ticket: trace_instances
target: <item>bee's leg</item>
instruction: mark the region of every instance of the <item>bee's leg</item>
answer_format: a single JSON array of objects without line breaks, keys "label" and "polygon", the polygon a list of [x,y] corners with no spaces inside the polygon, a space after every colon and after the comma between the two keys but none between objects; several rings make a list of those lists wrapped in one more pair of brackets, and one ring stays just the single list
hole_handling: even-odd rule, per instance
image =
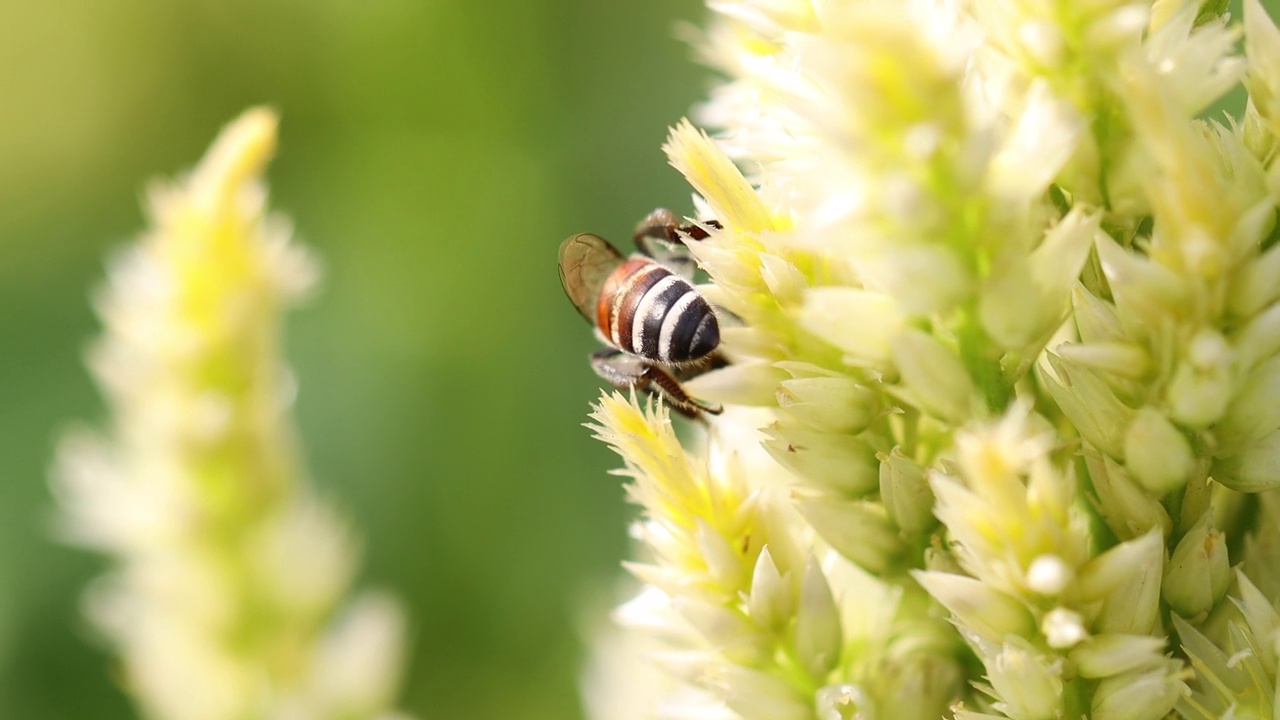
[{"label": "bee's leg", "polygon": [[664,369],[637,357],[613,348],[604,348],[592,354],[591,363],[596,373],[620,390],[636,389],[661,398],[673,409],[691,419],[697,419],[702,412],[718,416],[723,410],[722,406],[705,402],[689,396],[683,389],[678,380]]},{"label": "bee's leg", "polygon": [[634,235],[634,242],[641,252],[665,264],[672,265],[687,277],[692,277],[694,261],[685,254],[674,252],[675,247],[685,244],[688,239],[701,240],[710,237],[703,226],[718,229],[723,227],[718,221],[710,220],[700,224],[680,225],[680,219],[671,211],[664,208],[657,208],[645,217],[638,225]]}]

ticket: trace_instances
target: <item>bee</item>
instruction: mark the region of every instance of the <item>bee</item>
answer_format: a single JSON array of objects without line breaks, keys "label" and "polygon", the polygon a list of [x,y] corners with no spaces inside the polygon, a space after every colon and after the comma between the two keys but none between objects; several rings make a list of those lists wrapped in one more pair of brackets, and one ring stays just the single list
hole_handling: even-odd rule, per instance
[{"label": "bee", "polygon": [[[693,264],[688,255],[672,252],[687,240],[704,240],[709,233],[698,225],[682,226],[671,211],[659,208],[641,222],[633,238],[640,253],[625,257],[603,238],[586,232],[567,237],[559,249],[559,273],[564,291],[575,307],[594,326],[597,336],[607,347],[591,354],[591,365],[598,375],[620,389],[635,388],[662,398],[675,410],[694,420],[702,413],[720,414],[723,407],[693,398],[684,391],[680,382],[727,363],[717,351],[720,338],[719,322],[711,306],[691,284]],[[720,228],[719,222],[708,221],[705,227]]]}]

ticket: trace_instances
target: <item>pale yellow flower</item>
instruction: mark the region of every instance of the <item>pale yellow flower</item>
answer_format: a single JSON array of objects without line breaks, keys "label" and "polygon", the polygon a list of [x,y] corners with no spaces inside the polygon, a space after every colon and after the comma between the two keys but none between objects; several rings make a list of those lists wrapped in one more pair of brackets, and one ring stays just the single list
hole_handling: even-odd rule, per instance
[{"label": "pale yellow flower", "polygon": [[122,683],[145,717],[161,720],[324,719],[389,718],[401,669],[404,620],[397,602],[371,593],[347,600],[358,554],[346,523],[307,486],[289,413],[295,389],[279,350],[281,314],[313,285],[318,272],[309,254],[292,241],[288,221],[268,212],[262,174],[275,149],[277,119],[262,108],[249,110],[225,128],[199,165],[179,181],[154,185],[148,197],[149,230],[115,259],[96,306],[106,328],[89,359],[112,415],[104,432],[73,432],[62,445],[55,482],[66,537],[110,555],[114,569],[87,593],[87,613],[120,658]]}]

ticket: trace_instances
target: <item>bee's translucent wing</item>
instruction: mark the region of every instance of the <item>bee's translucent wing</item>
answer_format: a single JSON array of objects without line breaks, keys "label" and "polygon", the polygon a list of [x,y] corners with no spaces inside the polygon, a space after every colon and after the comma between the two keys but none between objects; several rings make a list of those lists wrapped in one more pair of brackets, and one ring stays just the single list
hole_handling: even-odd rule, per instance
[{"label": "bee's translucent wing", "polygon": [[564,291],[581,314],[590,322],[595,323],[596,308],[601,289],[611,272],[624,261],[623,256],[603,238],[589,233],[582,233],[568,237],[559,248],[559,273]]}]

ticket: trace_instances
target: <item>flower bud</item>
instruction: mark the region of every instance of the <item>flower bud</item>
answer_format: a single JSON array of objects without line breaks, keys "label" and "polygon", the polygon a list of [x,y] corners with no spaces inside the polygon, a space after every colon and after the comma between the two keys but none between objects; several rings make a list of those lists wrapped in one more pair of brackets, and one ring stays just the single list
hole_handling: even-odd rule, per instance
[{"label": "flower bud", "polygon": [[993,661],[987,661],[987,675],[996,695],[1007,708],[1006,713],[1009,717],[1027,720],[1054,720],[1061,717],[1064,709],[1064,688],[1058,664],[1048,658],[1038,656],[1018,644],[1007,643]]},{"label": "flower bud", "polygon": [[726,659],[742,665],[756,665],[768,657],[771,645],[770,639],[739,611],[731,607],[694,598],[688,595],[673,597],[670,604],[710,646],[717,648]]},{"label": "flower bud", "polygon": [[[1094,623],[1095,632],[1107,633],[1149,634],[1154,630],[1159,619],[1159,603],[1161,586],[1163,552],[1157,544],[1157,549],[1161,551],[1152,561],[1133,568],[1133,572],[1104,598],[1102,607]],[[1082,585],[1086,582],[1082,576]]]},{"label": "flower bud", "polygon": [[1280,135],[1280,71],[1280,33],[1266,10],[1258,0],[1245,0],[1244,5],[1244,19],[1245,47],[1250,66],[1250,74],[1246,82],[1259,114],[1265,121],[1272,135]]},{"label": "flower bud", "polygon": [[1182,278],[1171,270],[1145,256],[1122,248],[1107,234],[1099,233],[1095,244],[1104,272],[1114,296],[1114,303],[1123,324],[1128,327],[1158,327],[1172,314],[1178,313],[1188,305],[1189,288]]},{"label": "flower bud", "polygon": [[894,720],[935,720],[945,716],[947,708],[963,687],[965,678],[961,664],[956,658],[937,647],[928,646],[914,651],[891,655],[874,685],[881,707],[892,710]]},{"label": "flower bud", "polygon": [[1166,661],[1163,651],[1165,643],[1164,638],[1145,635],[1103,634],[1088,638],[1071,650],[1069,657],[1076,666],[1077,672],[1083,677],[1093,679],[1108,677],[1131,671],[1152,668]]},{"label": "flower bud", "polygon": [[1230,338],[1238,357],[1236,365],[1239,369],[1246,371],[1251,370],[1259,363],[1276,355],[1280,348],[1280,302],[1272,304],[1253,317]]},{"label": "flower bud", "polygon": [[1217,440],[1221,455],[1227,455],[1259,440],[1280,427],[1280,356],[1269,359],[1258,366],[1249,374],[1231,401],[1223,418],[1214,428],[1214,435]]},{"label": "flower bud", "polygon": [[784,258],[770,253],[761,253],[759,257],[761,262],[760,271],[763,280],[778,302],[788,304],[799,304],[808,286],[808,282],[804,275],[795,265]]},{"label": "flower bud", "polygon": [[1233,490],[1248,493],[1260,493],[1280,487],[1280,430],[1275,430],[1256,442],[1230,456],[1217,459],[1212,467],[1211,474],[1214,480]]},{"label": "flower bud", "polygon": [[903,532],[912,535],[920,534],[937,524],[933,514],[934,498],[922,467],[904,455],[899,447],[895,447],[880,463],[880,498],[891,521]]},{"label": "flower bud", "polygon": [[1172,418],[1182,424],[1192,428],[1203,428],[1216,422],[1225,412],[1227,403],[1232,395],[1232,376],[1235,360],[1234,353],[1224,337],[1215,330],[1204,328],[1189,343],[1185,356],[1175,370],[1166,397]]},{"label": "flower bud", "polygon": [[1137,671],[1106,678],[1100,681],[1094,693],[1091,720],[1161,720],[1169,713],[1182,695],[1185,687],[1179,676],[1178,663],[1168,661],[1164,667],[1143,671]]},{"label": "flower bud", "polygon": [[1165,508],[1139,486],[1119,464],[1109,458],[1103,458],[1086,456],[1086,462],[1098,501],[1098,510],[1113,532],[1123,540],[1138,537],[1154,528],[1159,528],[1165,535],[1172,530],[1172,522]]},{"label": "flower bud", "polygon": [[1184,435],[1158,411],[1148,407],[1137,412],[1125,435],[1125,466],[1145,489],[1157,497],[1161,496],[1183,485],[1192,471],[1195,460],[1189,443]]},{"label": "flower bud", "polygon": [[813,712],[808,702],[785,680],[768,673],[750,669],[736,665],[722,663],[702,673],[703,678],[708,676],[716,678],[716,692],[724,698],[725,705],[744,720],[810,720]]},{"label": "flower bud", "polygon": [[[1250,579],[1243,571],[1237,568],[1235,574],[1240,598],[1234,603],[1244,617],[1249,629],[1255,637],[1277,639],[1280,632],[1280,615],[1267,597]],[[1253,647],[1268,676],[1274,676],[1277,670],[1278,661],[1277,654],[1280,650],[1274,642],[1260,642]]]},{"label": "flower bud", "polygon": [[[1260,255],[1243,264],[1237,272],[1232,283],[1228,287],[1228,306],[1233,315],[1245,318],[1252,316],[1280,298],[1280,246],[1273,245]],[[1261,236],[1269,233],[1274,222],[1274,208],[1269,197],[1264,205],[1266,226],[1261,229]]]},{"label": "flower bud", "polygon": [[911,574],[936,600],[950,611],[962,625],[982,637],[993,642],[1000,642],[1008,635],[1030,636],[1035,629],[1035,623],[1026,608],[1015,599],[973,578],[932,571],[916,571]]},{"label": "flower bud", "polygon": [[793,612],[792,594],[789,579],[780,574],[766,545],[760,552],[752,575],[750,592],[747,604],[749,614],[753,622],[761,628],[775,632],[783,628]]},{"label": "flower bud", "polygon": [[709,402],[760,407],[771,407],[775,405],[778,386],[787,377],[786,373],[763,361],[748,361],[734,364],[700,375],[684,383],[684,389],[689,395]]},{"label": "flower bud", "polygon": [[1206,513],[1179,541],[1164,573],[1163,594],[1165,600],[1175,611],[1188,618],[1200,617],[1209,612],[1225,594],[1231,578],[1225,537],[1213,527],[1211,515]]},{"label": "flower bud", "polygon": [[777,404],[798,421],[816,430],[834,433],[855,433],[865,428],[870,419],[876,400],[875,393],[851,378],[841,377],[805,377],[782,380],[776,394]]},{"label": "flower bud", "polygon": [[900,333],[893,343],[893,358],[899,369],[906,389],[904,394],[911,403],[939,419],[959,423],[972,415],[975,392],[972,380],[958,356],[931,336],[913,328]]},{"label": "flower bud", "polygon": [[839,553],[864,569],[875,574],[882,574],[893,568],[906,550],[895,528],[885,515],[883,507],[875,503],[824,498],[798,501],[797,508],[817,533]]},{"label": "flower bud", "polygon": [[1045,614],[1041,623],[1041,632],[1045,638],[1046,643],[1050,648],[1061,649],[1073,647],[1088,637],[1088,631],[1080,614],[1067,608],[1057,607]]},{"label": "flower bud", "polygon": [[1127,335],[1112,305],[1096,297],[1081,285],[1076,284],[1072,292],[1073,315],[1081,341],[1085,344],[1098,344],[1122,342],[1127,341]]},{"label": "flower bud", "polygon": [[810,557],[805,567],[796,614],[795,635],[795,647],[797,658],[813,678],[823,678],[839,663],[843,639],[839,612],[823,571],[814,558]]},{"label": "flower bud", "polygon": [[1025,580],[1027,587],[1035,593],[1045,596],[1055,596],[1063,592],[1075,577],[1072,568],[1058,555],[1047,554],[1038,556],[1028,565]]},{"label": "flower bud", "polygon": [[798,318],[801,327],[816,337],[829,343],[848,355],[852,363],[877,367],[886,366],[891,353],[891,341],[899,334],[905,320],[903,313],[893,299],[885,295],[846,287],[822,287],[808,290]]},{"label": "flower bud", "polygon": [[763,431],[770,438],[761,444],[775,460],[808,483],[851,497],[860,497],[875,490],[878,485],[878,464],[873,450],[858,438],[844,434],[833,434],[801,429],[776,423]]},{"label": "flower bud", "polygon": [[1084,565],[1078,573],[1078,587],[1082,598],[1087,602],[1095,602],[1111,595],[1124,584],[1131,581],[1152,566],[1160,564],[1163,556],[1163,535],[1154,529],[1137,538],[1121,543],[1107,550]]},{"label": "flower bud", "polygon": [[715,528],[703,518],[697,516],[693,536],[698,552],[706,566],[708,574],[719,588],[734,589],[742,587],[747,579],[746,574],[748,570],[741,553]]},{"label": "flower bud", "polygon": [[1150,370],[1150,356],[1144,348],[1134,343],[1107,341],[1082,344],[1063,344],[1056,347],[1053,351],[1066,360],[1084,367],[1130,379],[1140,379]]},{"label": "flower bud", "polygon": [[[866,287],[892,298],[905,313],[912,316],[926,316],[950,310],[962,302],[971,289],[973,283],[971,275],[955,250],[942,244],[922,243],[905,243],[879,246],[852,255],[855,269],[859,278]],[[905,206],[914,204],[915,187],[910,183],[903,183]]]},{"label": "flower bud", "polygon": [[1133,411],[1119,400],[1111,389],[1091,370],[1050,353],[1047,359],[1055,377],[1042,373],[1045,384],[1060,408],[1084,438],[1100,450],[1114,458],[1123,458],[1123,431],[1132,421]]}]

